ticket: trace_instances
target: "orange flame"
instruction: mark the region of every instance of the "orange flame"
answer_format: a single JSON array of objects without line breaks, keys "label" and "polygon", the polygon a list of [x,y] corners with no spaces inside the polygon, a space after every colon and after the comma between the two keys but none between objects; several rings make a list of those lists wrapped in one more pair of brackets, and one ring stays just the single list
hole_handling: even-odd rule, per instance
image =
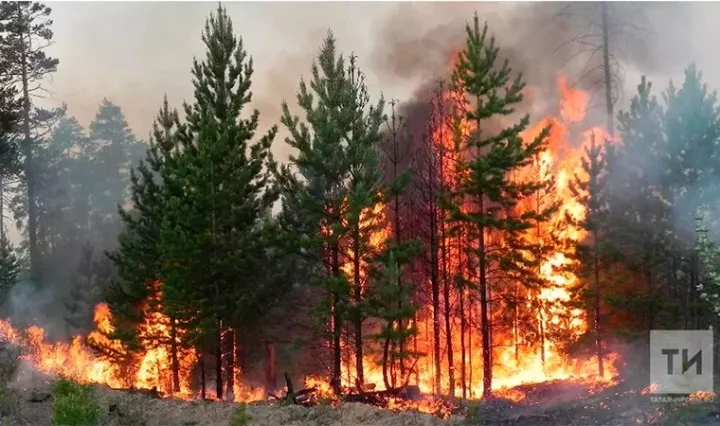
[{"label": "orange flame", "polygon": [[[109,306],[103,302],[95,306],[94,318],[95,328],[87,338],[87,342],[107,352],[117,354],[117,358],[102,356],[88,346],[82,336],[75,336],[70,343],[47,341],[44,330],[36,325],[21,331],[15,329],[9,321],[0,320],[0,335],[11,344],[20,346],[23,350],[21,358],[29,362],[35,370],[51,375],[68,377],[78,382],[104,384],[117,389],[127,388],[155,390],[164,396],[185,399],[197,398],[198,394],[191,389],[192,371],[198,359],[194,349],[177,348],[178,368],[180,390],[174,393],[172,385],[171,336],[172,321],[160,312],[148,310],[147,303],[143,310],[144,319],[137,329],[140,345],[143,349],[138,353],[128,354],[120,341],[107,338],[114,332],[112,316]],[[262,389],[247,388],[236,379],[234,393],[235,402],[260,400],[264,397]],[[182,336],[182,330],[175,330],[177,343]],[[160,297],[159,292],[154,297]]]}]

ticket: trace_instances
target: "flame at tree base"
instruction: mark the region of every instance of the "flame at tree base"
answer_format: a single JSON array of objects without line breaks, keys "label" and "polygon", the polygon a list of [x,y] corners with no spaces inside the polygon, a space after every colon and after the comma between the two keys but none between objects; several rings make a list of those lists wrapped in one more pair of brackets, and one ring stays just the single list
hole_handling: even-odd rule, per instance
[{"label": "flame at tree base", "polygon": [[[117,390],[130,389],[151,390],[161,396],[188,400],[200,398],[200,392],[191,390],[192,372],[197,362],[197,357],[194,349],[178,349],[180,391],[174,392],[172,386],[171,354],[167,346],[148,347],[126,358],[122,365],[100,355],[85,342],[91,342],[96,346],[100,346],[121,355],[127,355],[122,344],[105,336],[113,332],[110,309],[105,303],[96,304],[94,319],[96,328],[87,338],[77,335],[68,342],[48,342],[43,329],[37,326],[31,326],[24,330],[16,330],[8,320],[0,320],[0,338],[21,349],[20,359],[30,364],[33,370],[52,376],[62,376],[83,384],[102,384]],[[140,328],[139,337],[141,341],[153,335],[164,334],[169,337],[169,318],[159,313],[148,315]],[[233,388],[233,401],[238,402],[250,402],[264,399],[264,389],[246,386],[240,382],[238,373]],[[206,399],[215,399],[214,392],[207,388]]]}]

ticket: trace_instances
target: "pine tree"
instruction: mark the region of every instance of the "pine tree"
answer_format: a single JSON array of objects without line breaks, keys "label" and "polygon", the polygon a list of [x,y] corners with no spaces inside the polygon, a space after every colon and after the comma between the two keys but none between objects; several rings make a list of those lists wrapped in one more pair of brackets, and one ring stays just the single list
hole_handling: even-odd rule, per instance
[{"label": "pine tree", "polygon": [[524,85],[521,73],[510,82],[511,69],[507,60],[501,65],[496,64],[499,51],[492,36],[488,39],[487,24],[481,31],[477,14],[472,25],[467,25],[467,41],[453,72],[454,91],[464,97],[471,106],[464,114],[464,119],[473,124],[475,130],[463,142],[462,148],[468,153],[469,160],[460,160],[461,180],[454,196],[472,201],[474,205],[467,211],[449,203],[448,207],[451,211],[451,223],[466,226],[474,247],[468,251],[478,269],[483,357],[483,396],[489,398],[492,388],[492,355],[488,291],[489,293],[488,267],[491,262],[497,262],[500,268],[507,271],[520,271],[526,268],[522,261],[522,243],[517,246],[509,245],[501,250],[488,251],[487,231],[502,231],[510,242],[518,242],[520,238],[511,238],[532,226],[534,214],[519,214],[514,210],[520,200],[530,196],[545,184],[544,182],[514,181],[510,179],[509,173],[526,167],[544,147],[549,129],[544,129],[532,142],[524,143],[520,134],[530,123],[527,115],[515,124],[505,128],[494,134],[485,134],[482,130],[484,121],[495,117],[506,116],[514,112],[513,106],[521,102]]},{"label": "pine tree", "polygon": [[[270,232],[264,221],[278,195],[272,185],[270,172],[274,165],[270,150],[277,128],[273,128],[254,143],[260,113],[255,109],[248,118],[241,117],[252,97],[250,91],[253,63],[247,55],[241,39],[234,36],[232,23],[223,7],[219,6],[217,12],[207,20],[202,39],[208,51],[203,62],[196,60],[193,67],[194,104],[185,104],[186,121],[179,128],[177,137],[182,150],[164,180],[170,196],[161,236],[166,276],[163,288],[167,314],[192,313],[194,322],[191,329],[199,329],[200,337],[213,339],[216,362],[216,396],[223,398],[222,358],[225,332],[240,324],[247,327],[257,320],[263,293],[271,290],[264,281],[258,282],[256,272],[265,270],[268,250],[266,233]],[[228,376],[234,376],[231,367]]]},{"label": "pine tree", "polygon": [[[153,125],[153,132],[145,160],[130,172],[132,207],[128,210],[120,208],[119,212],[125,227],[119,238],[119,247],[107,255],[117,269],[119,279],[113,280],[106,290],[105,298],[113,315],[116,332],[111,338],[120,338],[131,353],[139,348],[137,329],[148,313],[162,312],[161,306],[150,303],[158,291],[157,282],[163,279],[162,266],[162,256],[159,245],[162,225],[167,209],[168,201],[162,179],[166,171],[167,164],[173,161],[173,154],[176,148],[176,124],[178,120],[177,111],[170,109],[166,97]],[[178,350],[177,341],[171,338],[170,343],[155,336],[145,336],[151,345],[168,344],[171,348],[174,392],[179,390],[178,363],[176,355]],[[171,335],[177,325],[177,318],[171,314]]]},{"label": "pine tree", "polygon": [[17,282],[20,271],[20,264],[17,256],[14,252],[13,247],[6,237],[3,237],[0,241],[0,307],[4,306],[8,300],[10,292]]},{"label": "pine tree", "polygon": [[[290,166],[284,168],[281,179],[285,188],[295,188],[295,193],[285,193],[286,202],[295,206],[310,223],[316,224],[314,230],[304,229],[300,243],[307,252],[315,254],[315,260],[324,267],[314,269],[314,280],[320,290],[327,294],[327,302],[318,306],[322,320],[331,319],[330,344],[332,351],[332,383],[335,391],[340,392],[342,330],[347,319],[351,321],[355,338],[356,380],[359,386],[363,385],[363,353],[362,324],[368,313],[368,305],[363,289],[369,276],[368,271],[377,260],[382,247],[371,240],[386,224],[382,205],[386,192],[380,167],[379,151],[382,138],[379,130],[384,120],[382,99],[375,105],[370,105],[366,86],[352,56],[346,68],[344,57],[336,53],[334,37],[330,31],[312,68],[311,92],[305,82],[301,81],[297,99],[300,107],[305,111],[307,122],[302,122],[290,113],[287,103],[283,104],[283,123],[291,133],[286,142],[300,153],[290,158]],[[346,261],[350,266],[351,284],[342,269]],[[299,172],[301,181],[294,177],[295,171]]]},{"label": "pine tree", "polygon": [[[715,217],[719,207],[717,185],[714,184],[720,176],[718,141],[720,137],[720,111],[716,92],[711,92],[703,81],[702,74],[696,66],[692,65],[686,69],[682,87],[676,88],[671,82],[664,95],[666,109],[663,118],[663,129],[667,139],[666,144],[663,180],[668,201],[674,208],[675,221],[673,231],[675,242],[679,250],[678,263],[682,264],[682,272],[687,278],[683,278],[688,305],[683,307],[686,325],[690,327],[701,327],[701,314],[698,309],[698,300],[697,287],[699,276],[699,264],[695,248],[694,218],[701,208],[707,211],[709,218]],[[709,222],[710,230],[715,228],[716,222]]]},{"label": "pine tree", "polygon": [[7,187],[21,170],[19,154],[18,140],[20,103],[17,95],[17,91],[12,84],[12,78],[6,75],[10,64],[0,59],[0,241],[6,238],[5,217],[6,205],[5,200],[8,193]]},{"label": "pine tree", "polygon": [[1,2],[0,7],[0,32],[5,34],[0,45],[0,56],[6,59],[8,66],[8,72],[20,86],[22,102],[21,117],[23,141],[22,146],[22,153],[24,157],[24,177],[27,193],[28,239],[30,258],[31,279],[36,282],[42,282],[41,267],[41,254],[37,236],[38,230],[36,196],[37,188],[35,167],[38,161],[34,159],[33,146],[36,142],[32,130],[39,121],[48,120],[48,116],[35,109],[31,97],[34,91],[41,88],[38,84],[45,76],[56,71],[59,61],[46,55],[44,50],[51,42],[53,35],[51,28],[52,22],[49,18],[51,9],[38,2]]},{"label": "pine tree", "polygon": [[355,56],[351,56],[347,72],[348,82],[348,93],[352,115],[350,125],[351,131],[347,145],[348,177],[347,214],[346,218],[348,230],[350,234],[350,257],[353,286],[353,305],[349,312],[354,328],[357,382],[360,386],[364,385],[363,357],[363,323],[368,313],[366,297],[363,289],[368,287],[369,269],[376,263],[384,242],[375,240],[387,227],[383,202],[386,197],[379,156],[382,139],[380,128],[385,118],[383,113],[384,99],[380,99],[377,105],[369,105],[369,97],[362,73],[357,69]]},{"label": "pine tree", "polygon": [[92,159],[90,175],[94,182],[94,190],[90,195],[92,220],[95,230],[103,240],[109,241],[114,235],[112,223],[118,204],[123,204],[127,199],[127,192],[129,184],[129,174],[132,164],[137,160],[136,153],[144,144],[136,140],[120,108],[105,98],[98,109],[94,121],[90,124],[89,145],[85,155],[89,155]]},{"label": "pine tree", "polygon": [[91,329],[93,325],[93,309],[96,303],[100,300],[101,292],[96,272],[97,264],[94,247],[87,243],[82,248],[81,258],[76,273],[71,279],[73,286],[70,290],[68,300],[64,303],[67,309],[67,313],[65,317],[68,325],[68,335],[73,336]]},{"label": "pine tree", "polygon": [[[416,313],[418,308],[412,299],[412,289],[407,283],[403,283],[401,269],[394,250],[390,250],[385,260],[379,270],[379,276],[374,286],[374,295],[370,299],[370,312],[374,318],[383,320],[380,330],[368,337],[382,344],[381,354],[383,378],[386,389],[391,389],[406,384],[410,376],[405,376],[406,364],[421,356],[405,346],[417,332],[416,325],[406,326]],[[407,264],[410,258],[406,258],[404,263]]]},{"label": "pine tree", "polygon": [[585,208],[585,217],[578,221],[568,213],[567,220],[587,233],[589,241],[583,241],[578,243],[575,248],[574,258],[578,261],[579,265],[578,277],[584,279],[585,285],[581,294],[587,310],[592,312],[594,338],[595,336],[595,354],[598,360],[598,374],[600,378],[604,377],[603,340],[601,311],[604,292],[604,286],[601,281],[601,276],[608,266],[607,251],[607,195],[606,191],[607,173],[605,150],[605,144],[596,144],[596,136],[592,133],[590,145],[584,148],[585,154],[581,161],[584,177],[575,173],[574,180],[570,182],[570,190],[577,202]]},{"label": "pine tree", "polygon": [[651,91],[652,85],[643,77],[637,89],[637,95],[632,99],[629,111],[621,111],[618,115],[619,132],[623,143],[613,152],[606,152],[607,164],[606,198],[610,207],[606,214],[605,232],[617,254],[605,253],[614,257],[621,255],[620,259],[631,274],[636,274],[645,285],[645,293],[639,297],[630,292],[612,291],[615,305],[638,312],[643,312],[644,327],[645,333],[655,327],[662,281],[667,270],[664,266],[669,264],[666,250],[672,242],[667,239],[669,214],[667,202],[670,193],[665,188],[662,165],[666,160],[666,140],[662,129],[663,111]]}]

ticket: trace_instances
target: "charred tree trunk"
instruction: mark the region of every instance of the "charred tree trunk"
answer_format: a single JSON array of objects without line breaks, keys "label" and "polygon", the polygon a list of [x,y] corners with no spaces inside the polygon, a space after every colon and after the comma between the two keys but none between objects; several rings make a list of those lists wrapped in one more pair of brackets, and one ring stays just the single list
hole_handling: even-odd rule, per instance
[{"label": "charred tree trunk", "polygon": [[[341,388],[341,368],[342,364],[341,341],[342,326],[341,323],[341,315],[339,310],[340,300],[338,290],[333,290],[332,295],[333,327],[332,333],[333,339],[332,343],[333,349],[332,379],[331,384],[335,393],[339,396]],[[339,242],[334,242],[332,249],[332,273],[334,278],[339,278],[341,273],[340,267],[339,250]]]},{"label": "charred tree trunk", "polygon": [[466,352],[465,337],[467,328],[465,314],[465,294],[464,287],[461,287],[459,294],[460,323],[460,328],[461,364],[461,376],[462,398],[467,399],[467,385],[466,381],[467,377],[466,364]]},{"label": "charred tree trunk", "polygon": [[[593,230],[593,264],[595,295],[594,299],[595,321],[596,349],[596,353],[598,361],[598,374],[600,378],[604,378],[604,370],[602,344],[601,325],[601,294],[599,270],[598,235],[597,230]],[[647,294],[652,295],[652,293]]]},{"label": "charred tree trunk", "polygon": [[273,343],[269,341],[265,341],[266,363],[266,369],[265,380],[266,378],[265,391],[266,395],[270,394],[275,392],[277,383],[276,364],[276,360],[275,347]]},{"label": "charred tree trunk", "polygon": [[170,349],[171,353],[172,384],[174,393],[180,392],[180,378],[179,371],[178,348],[177,327],[175,318],[170,321],[170,329],[171,345]]},{"label": "charred tree trunk", "polygon": [[223,350],[222,352],[223,334],[223,323],[221,319],[217,319],[217,327],[218,327],[216,339],[216,364],[215,368],[216,372],[216,398],[222,401],[223,397],[223,383],[222,358]]},{"label": "charred tree trunk", "polygon": [[360,272],[361,263],[360,259],[361,257],[360,228],[360,223],[357,223],[353,233],[353,268],[355,308],[354,323],[356,378],[360,385],[364,386],[363,351],[363,346],[362,325],[363,321],[362,314],[362,286]]},{"label": "charred tree trunk", "polygon": [[207,396],[206,389],[206,381],[205,364],[205,360],[204,353],[201,351],[199,355],[198,360],[200,366],[201,386],[201,399],[205,400]]},{"label": "charred tree trunk", "polygon": [[468,311],[470,318],[470,326],[467,331],[468,339],[468,346],[469,350],[468,355],[468,364],[469,368],[468,375],[468,382],[470,385],[470,398],[474,398],[474,385],[473,374],[474,370],[473,365],[473,350],[472,338],[473,334],[472,319],[472,313],[475,312],[473,300],[471,297],[468,297],[469,307]]},{"label": "charred tree trunk", "polygon": [[[481,310],[480,315],[482,343],[483,369],[483,398],[490,398],[492,389],[492,361],[490,341],[490,325],[488,299],[488,286],[486,273],[485,238],[485,227],[480,224],[479,229],[478,254],[479,252],[479,278],[480,306]],[[484,213],[484,200],[482,194],[478,198],[479,211]]]},{"label": "charred tree trunk", "polygon": [[606,1],[601,3],[602,13],[602,21],[603,65],[605,85],[605,90],[607,121],[607,127],[610,137],[614,136],[614,107],[612,97],[612,78],[610,65],[609,40],[609,21]]},{"label": "charred tree trunk", "polygon": [[445,313],[445,328],[447,348],[448,371],[449,389],[449,395],[455,396],[454,360],[453,357],[453,343],[451,325],[451,309],[450,296],[451,294],[449,280],[446,279],[444,285]]},{"label": "charred tree trunk", "polygon": [[430,244],[431,248],[431,277],[432,295],[433,317],[433,340],[435,372],[434,388],[437,396],[441,393],[441,384],[440,327],[440,302],[439,264],[437,233],[437,225],[436,214],[433,212],[431,222],[431,240]]},{"label": "charred tree trunk", "polygon": [[236,339],[235,329],[229,328],[226,331],[227,362],[226,360],[226,390],[225,394],[228,400],[232,402],[234,399],[235,369],[236,361],[235,357]]}]

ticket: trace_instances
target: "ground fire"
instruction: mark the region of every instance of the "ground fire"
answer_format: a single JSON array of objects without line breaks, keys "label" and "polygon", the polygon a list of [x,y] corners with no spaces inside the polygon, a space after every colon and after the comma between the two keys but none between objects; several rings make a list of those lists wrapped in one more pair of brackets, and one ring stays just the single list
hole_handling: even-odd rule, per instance
[{"label": "ground fire", "polygon": [[[561,351],[560,342],[574,340],[588,331],[587,312],[567,306],[577,277],[561,267],[572,261],[560,250],[537,270],[548,285],[539,291],[520,290],[516,283],[496,291],[526,292],[525,303],[515,306],[516,316],[532,323],[531,327],[498,327],[493,333],[493,389],[513,400],[523,399],[523,392],[511,390],[520,385],[558,380],[570,380],[596,387],[608,386],[618,380],[617,353],[605,353],[605,375],[598,377],[596,357],[590,356],[575,360]],[[199,398],[199,393],[191,387],[193,369],[198,357],[194,350],[180,350],[179,390],[173,392],[169,347],[149,347],[133,359],[133,366],[120,366],[100,357],[89,348],[82,336],[77,336],[68,343],[46,342],[43,331],[39,326],[17,331],[6,321],[1,321],[0,330],[5,339],[24,348],[23,357],[38,370],[49,374],[67,376],[80,382],[101,383],[116,388],[155,389],[163,395],[186,399]],[[480,339],[476,332],[477,323],[475,300],[470,289],[454,290],[445,293],[452,308],[440,314],[444,324],[439,338],[443,349],[439,360],[433,356],[433,306],[428,304],[421,307],[414,323],[420,333],[410,343],[414,351],[423,354],[413,367],[406,383],[418,387],[423,395],[448,395],[478,398],[482,396],[482,367]],[[566,214],[582,219],[583,209],[572,197],[567,183],[580,171],[580,159],[591,138],[601,140],[607,136],[600,127],[582,131],[582,141],[573,141],[566,126],[583,121],[589,100],[587,93],[570,87],[562,75],[557,80],[560,95],[559,114],[539,121],[523,135],[530,141],[546,124],[552,124],[549,146],[523,174],[536,175],[538,179],[555,178],[554,194],[548,194],[561,200],[561,207],[542,230],[529,230],[525,237],[538,243],[550,233],[561,233],[563,237],[576,241],[586,237],[581,230],[565,223]],[[453,185],[453,156],[462,155],[454,148],[450,120],[443,118],[435,128],[431,140],[444,155],[442,161],[442,181],[448,185]],[[88,336],[88,340],[117,351],[123,351],[123,345],[103,337],[112,331],[111,312],[102,302],[95,307],[95,331]],[[447,249],[447,277],[462,274],[463,233],[446,237],[440,242]],[[373,391],[385,390],[382,370],[374,354],[363,358],[364,382]],[[170,322],[166,316],[155,314],[147,315],[139,333],[141,342],[147,336],[160,334],[170,339]],[[378,203],[371,217],[386,224],[376,228],[370,242],[375,247],[380,247],[393,231],[384,212],[386,206]],[[238,372],[233,391],[235,401],[257,401],[267,396],[262,388],[243,388],[242,372]],[[356,388],[356,362],[351,351],[344,349],[343,383],[345,389]],[[399,398],[386,403],[389,408],[402,409],[412,407],[431,412],[437,409],[431,399],[409,403]],[[313,376],[305,379],[306,387],[328,396],[332,394],[328,379]],[[447,110],[457,106],[458,98],[450,91],[445,91],[441,100]],[[543,333],[540,345],[532,345],[525,333]],[[492,314],[498,324],[507,305],[492,308]],[[442,389],[435,389],[435,378],[438,370],[442,372]],[[350,278],[353,274],[354,266],[348,262],[341,268]],[[465,318],[461,318],[457,306],[466,305]],[[463,132],[473,131],[470,124],[462,123]],[[519,208],[531,208],[535,200],[529,200]],[[448,349],[453,351],[453,366],[449,365]],[[447,374],[454,371],[454,383],[449,384]],[[352,343],[345,337],[343,347],[349,347]],[[361,270],[362,286],[366,279]]]}]

